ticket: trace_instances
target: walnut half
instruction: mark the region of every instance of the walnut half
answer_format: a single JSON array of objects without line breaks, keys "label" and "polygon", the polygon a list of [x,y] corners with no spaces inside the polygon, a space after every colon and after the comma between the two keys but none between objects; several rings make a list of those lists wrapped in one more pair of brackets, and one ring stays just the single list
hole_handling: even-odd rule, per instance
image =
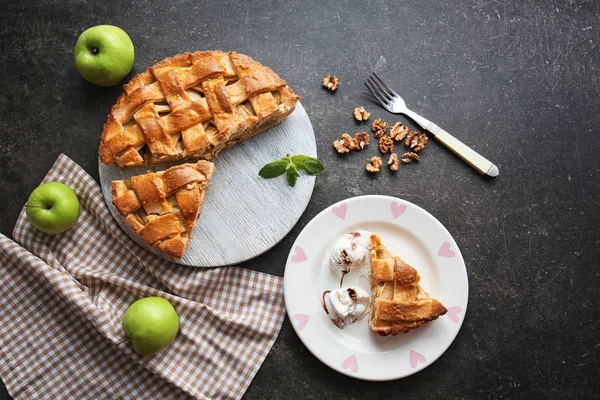
[{"label": "walnut half", "polygon": [[[411,148],[414,152],[418,152],[422,150],[427,142],[428,142],[428,138],[426,134],[422,133],[423,134],[420,134],[414,147],[412,145],[412,141],[411,144]],[[414,138],[413,141],[414,143]]]},{"label": "walnut half", "polygon": [[370,140],[370,135],[366,132],[358,132],[360,133],[356,133],[353,140],[356,147],[362,150],[365,146],[369,144]]},{"label": "walnut half", "polygon": [[379,140],[379,147],[380,151],[384,154],[391,153],[394,151],[394,140],[386,135],[383,135]]},{"label": "walnut half", "polygon": [[410,148],[412,143],[413,139],[417,138],[418,139],[419,134],[420,136],[420,131],[416,130],[415,131],[411,131],[406,137],[405,144],[406,147]]},{"label": "walnut half", "polygon": [[392,127],[390,131],[390,135],[388,135],[396,141],[400,141],[404,139],[407,136],[408,132],[408,127],[406,126],[402,126],[402,122],[396,122]]},{"label": "walnut half", "polygon": [[395,153],[391,153],[389,159],[387,163],[390,167],[390,170],[394,171],[398,171],[399,167],[399,159],[397,154]]},{"label": "walnut half", "polygon": [[336,91],[339,85],[339,79],[334,75],[327,75],[322,81],[322,86],[329,90],[333,92]]},{"label": "walnut half", "polygon": [[355,134],[353,139],[350,135],[344,133],[340,140],[333,141],[333,146],[338,153],[342,154],[347,153],[353,150],[362,150],[365,146],[369,144],[370,140],[370,135],[366,132],[360,132]]},{"label": "walnut half", "polygon": [[388,123],[383,121],[379,118],[376,118],[372,124],[371,128],[374,133],[375,133],[375,137],[379,139],[382,136],[387,132],[388,127]]},{"label": "walnut half", "polygon": [[364,107],[358,107],[354,109],[354,114],[353,112],[354,118],[358,121],[365,121],[369,119],[371,115]]},{"label": "walnut half", "polygon": [[407,152],[402,155],[402,162],[406,163],[410,163],[413,161],[420,161],[420,158],[416,153],[412,152]]},{"label": "walnut half", "polygon": [[382,165],[382,159],[379,157],[372,157],[369,164],[366,165],[366,170],[371,173],[374,173],[379,172]]}]

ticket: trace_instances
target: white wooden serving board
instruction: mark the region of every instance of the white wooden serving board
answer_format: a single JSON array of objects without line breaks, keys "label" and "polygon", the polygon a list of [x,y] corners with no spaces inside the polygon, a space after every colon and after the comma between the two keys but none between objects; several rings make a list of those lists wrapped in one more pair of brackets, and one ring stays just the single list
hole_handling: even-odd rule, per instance
[{"label": "white wooden serving board", "polygon": [[165,256],[143,242],[126,223],[112,203],[111,182],[152,171],[163,170],[174,164],[151,167],[146,166],[120,170],[113,166],[107,166],[99,161],[99,174],[104,197],[113,216],[126,233],[142,247],[168,260],[189,266],[202,267],[226,266],[243,262],[264,253],[284,238],[296,223],[308,204],[314,187],[315,178],[300,172],[301,176],[293,188],[288,185],[285,175],[272,179],[262,179],[257,172],[266,164],[288,154],[302,154],[317,157],[314,132],[310,121],[302,105],[298,103],[295,111],[282,123],[257,136],[223,151],[216,159],[213,180],[187,250],[181,260]]}]

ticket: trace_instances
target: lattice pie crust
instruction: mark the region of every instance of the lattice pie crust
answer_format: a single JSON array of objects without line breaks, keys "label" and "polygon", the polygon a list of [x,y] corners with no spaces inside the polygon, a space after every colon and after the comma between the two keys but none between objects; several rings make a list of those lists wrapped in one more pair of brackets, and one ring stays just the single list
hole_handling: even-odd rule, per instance
[{"label": "lattice pie crust", "polygon": [[126,180],[112,182],[113,202],[126,221],[145,242],[173,257],[182,257],[211,181],[214,167],[210,161],[224,148],[262,132],[279,123],[294,110],[300,96],[296,95],[276,73],[245,55],[233,52],[206,51],[181,54],[162,60],[136,76],[124,87],[124,92],[113,107],[104,126],[98,155],[104,164],[122,167],[171,163],[178,160],[203,159],[195,164],[184,164],[170,168],[163,172],[145,174]]},{"label": "lattice pie crust", "polygon": [[381,238],[373,233],[371,237],[370,253],[371,257],[371,267],[369,274],[372,295],[369,319],[369,325],[372,330],[382,336],[405,333],[445,314],[447,310],[439,301],[430,297],[419,284],[420,276],[416,270],[399,257],[391,253],[381,242]]},{"label": "lattice pie crust", "polygon": [[126,167],[148,164],[161,164],[184,159],[200,159],[213,160],[222,149],[259,133],[280,122],[293,111],[300,96],[296,95],[276,73],[247,56],[236,52],[207,51],[180,54],[157,63],[132,79],[124,88],[125,92],[113,107],[104,126],[99,153],[102,163]]},{"label": "lattice pie crust", "polygon": [[168,255],[180,258],[184,253],[189,242],[190,236],[201,209],[212,178],[214,167],[211,162],[200,160],[196,164],[188,163],[172,167],[163,172],[149,173],[133,177],[127,180],[112,181],[113,202],[129,226],[147,243]]}]

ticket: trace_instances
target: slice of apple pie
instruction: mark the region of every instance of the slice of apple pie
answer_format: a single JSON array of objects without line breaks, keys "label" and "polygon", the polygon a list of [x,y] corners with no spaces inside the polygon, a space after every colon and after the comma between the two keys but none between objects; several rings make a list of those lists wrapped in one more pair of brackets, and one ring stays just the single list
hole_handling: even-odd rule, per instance
[{"label": "slice of apple pie", "polygon": [[423,289],[419,283],[420,277],[416,270],[399,257],[391,253],[381,242],[381,238],[377,234],[372,234],[370,247],[371,267],[369,271],[369,276],[371,288],[371,308],[369,318],[369,325],[372,330],[382,336],[405,333],[445,314],[447,310],[438,300],[431,298]]},{"label": "slice of apple pie", "polygon": [[279,123],[294,110],[300,97],[292,91],[280,77],[269,68],[247,56],[236,52],[204,51],[180,54],[160,61],[134,77],[124,88],[125,92],[119,98],[107,118],[101,138],[99,157],[105,165],[115,164],[120,167],[160,164],[187,159],[199,159],[214,160],[217,154],[226,147],[262,132]]},{"label": "slice of apple pie", "polygon": [[191,233],[198,218],[213,175],[214,167],[212,163],[207,161],[177,165],[162,172],[151,172],[125,180],[113,181],[112,186],[113,202],[127,223],[145,242],[170,256],[179,258],[183,256],[189,242]]}]

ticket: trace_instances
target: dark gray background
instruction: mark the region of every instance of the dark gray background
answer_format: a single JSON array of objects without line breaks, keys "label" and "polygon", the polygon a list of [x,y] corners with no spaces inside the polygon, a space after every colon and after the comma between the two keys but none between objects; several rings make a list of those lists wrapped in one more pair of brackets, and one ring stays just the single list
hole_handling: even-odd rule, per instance
[{"label": "dark gray background", "polygon": [[[185,51],[216,49],[241,51],[272,67],[298,92],[314,126],[319,155],[327,169],[317,180],[313,198],[295,229],[272,251],[242,266],[282,276],[289,249],[299,232],[320,211],[334,202],[356,195],[381,194],[397,196],[418,204],[439,219],[454,236],[465,258],[470,282],[469,308],[462,330],[449,350],[429,368],[409,378],[385,383],[361,382],[341,375],[324,366],[302,345],[287,318],[276,344],[247,392],[246,398],[512,398],[586,398],[598,396],[600,271],[598,267],[600,170],[599,105],[599,1],[560,1],[321,1],[147,1],[131,4],[122,1],[78,2],[58,0],[35,3],[30,1],[4,2],[0,19],[0,171],[1,232],[10,235],[20,209],[62,151],[97,178],[98,141],[105,119],[122,88],[101,89],[83,81],[73,65],[72,50],[79,33],[96,24],[114,24],[128,31],[137,50],[133,76],[160,59]],[[374,144],[362,152],[339,157],[330,144],[343,133],[363,130],[353,121],[352,108],[361,105],[392,123],[406,118],[388,114],[374,104],[362,82],[375,70],[406,98],[407,104],[498,164],[501,176],[494,180],[485,179],[434,140],[424,149],[421,164],[404,167],[395,175],[386,170],[369,177],[363,168],[368,158],[379,152]],[[321,89],[320,82],[325,74],[336,74],[342,82],[335,95]]]}]

